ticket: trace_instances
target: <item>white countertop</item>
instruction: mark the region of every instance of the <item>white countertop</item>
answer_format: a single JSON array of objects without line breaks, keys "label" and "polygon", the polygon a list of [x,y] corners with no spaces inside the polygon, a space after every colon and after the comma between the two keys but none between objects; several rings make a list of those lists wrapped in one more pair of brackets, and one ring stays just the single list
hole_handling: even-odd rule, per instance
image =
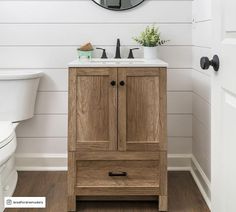
[{"label": "white countertop", "polygon": [[130,59],[104,59],[94,58],[90,60],[82,59],[80,60],[78,59],[68,64],[68,67],[168,67],[168,64],[165,62],[159,59],[151,60],[147,60],[142,58]]}]

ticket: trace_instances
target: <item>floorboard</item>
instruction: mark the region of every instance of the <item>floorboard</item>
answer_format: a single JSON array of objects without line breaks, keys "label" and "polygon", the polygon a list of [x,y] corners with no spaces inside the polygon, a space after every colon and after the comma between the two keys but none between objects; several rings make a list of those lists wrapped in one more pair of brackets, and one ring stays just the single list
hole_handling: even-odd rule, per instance
[{"label": "floorboard", "polygon": [[[66,212],[67,205],[66,200],[66,172],[19,172],[19,178],[17,187],[14,196],[46,196],[47,200],[47,209],[6,209],[5,212],[43,212],[41,211],[50,212]],[[168,176],[169,206],[169,212],[210,212],[198,188],[189,172],[169,172]],[[118,202],[110,201],[105,202],[87,201],[79,201],[77,207],[79,212],[158,212],[157,207],[157,202],[151,201],[116,201]]]}]

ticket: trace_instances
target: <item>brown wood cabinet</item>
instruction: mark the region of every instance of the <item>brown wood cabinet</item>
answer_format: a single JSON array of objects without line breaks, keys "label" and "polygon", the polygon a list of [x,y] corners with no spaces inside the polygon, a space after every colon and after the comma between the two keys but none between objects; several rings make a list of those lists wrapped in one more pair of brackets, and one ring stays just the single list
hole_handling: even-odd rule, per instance
[{"label": "brown wood cabinet", "polygon": [[69,90],[68,155],[68,211],[76,211],[76,198],[84,197],[93,198],[132,199],[141,199],[148,196],[159,199],[159,211],[167,211],[167,174],[166,107],[166,68],[84,68],[69,68]]}]

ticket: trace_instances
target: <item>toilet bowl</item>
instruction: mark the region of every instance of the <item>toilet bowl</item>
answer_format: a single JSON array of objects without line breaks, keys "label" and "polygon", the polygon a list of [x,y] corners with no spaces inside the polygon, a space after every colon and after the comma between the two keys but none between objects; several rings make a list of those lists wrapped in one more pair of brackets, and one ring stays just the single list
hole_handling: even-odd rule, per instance
[{"label": "toilet bowl", "polygon": [[17,146],[17,142],[15,130],[18,125],[22,121],[32,118],[34,114],[34,109],[37,92],[39,81],[42,75],[42,72],[20,71],[0,71],[0,136],[0,212],[4,212],[4,197],[8,197],[13,195],[17,182],[17,171],[16,171],[14,154]]},{"label": "toilet bowl", "polygon": [[[16,125],[9,122],[4,121],[0,121],[0,196],[2,196],[0,205],[3,205],[3,198],[6,196],[12,196],[13,193],[15,189],[17,181],[17,174],[16,170],[14,166],[14,159],[13,155],[16,149],[16,142],[15,127]],[[3,211],[3,206],[2,208],[0,211]]]}]

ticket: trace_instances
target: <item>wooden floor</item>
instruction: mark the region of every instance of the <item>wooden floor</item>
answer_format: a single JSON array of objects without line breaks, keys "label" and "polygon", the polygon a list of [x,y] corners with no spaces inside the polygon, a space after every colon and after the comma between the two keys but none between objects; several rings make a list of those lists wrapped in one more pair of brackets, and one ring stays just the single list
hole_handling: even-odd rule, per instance
[{"label": "wooden floor", "polygon": [[[46,196],[47,200],[47,209],[8,209],[4,212],[35,212],[39,211],[54,212],[66,212],[66,172],[19,172],[19,180],[14,196]],[[210,212],[200,193],[190,173],[188,172],[169,172],[169,188],[168,186],[169,194],[169,212]],[[115,202],[87,202],[85,201],[78,204],[78,211],[85,212],[157,212],[157,202],[145,201],[147,202],[127,202],[123,201]]]}]

